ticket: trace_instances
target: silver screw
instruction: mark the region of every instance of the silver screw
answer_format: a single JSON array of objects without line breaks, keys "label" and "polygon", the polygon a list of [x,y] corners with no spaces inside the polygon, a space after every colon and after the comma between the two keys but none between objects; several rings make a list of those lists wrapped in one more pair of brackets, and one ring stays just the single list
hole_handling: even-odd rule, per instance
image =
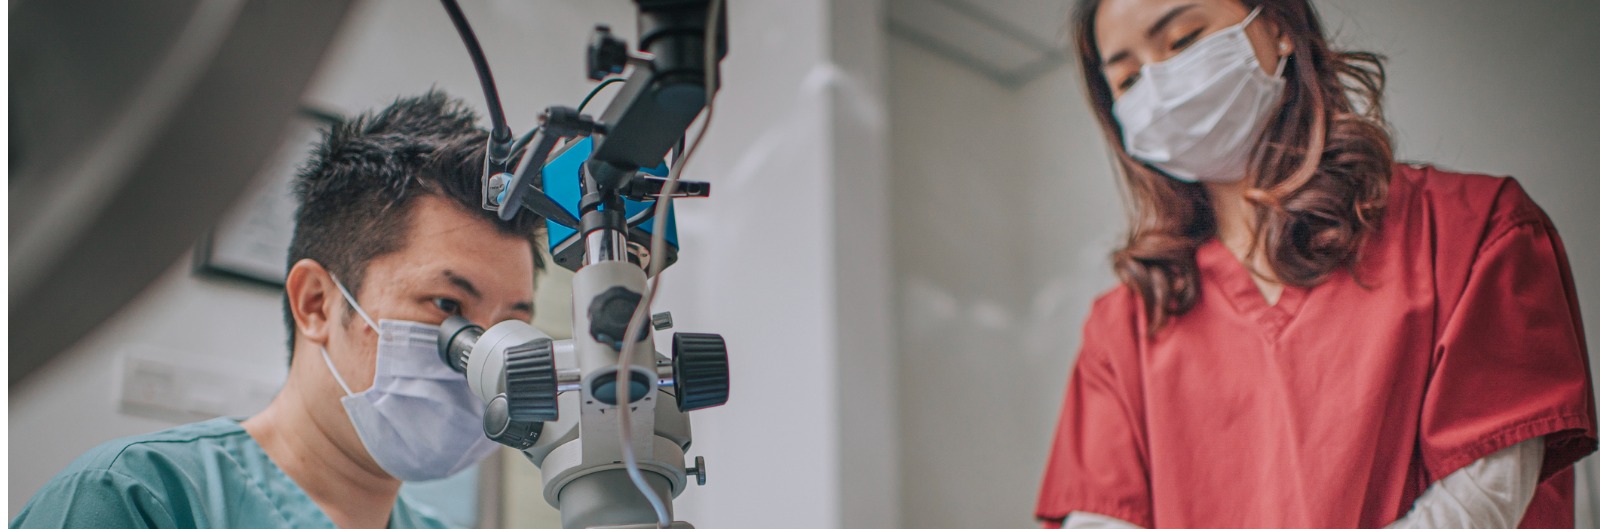
[{"label": "silver screw", "polygon": [[512,176],[507,173],[500,173],[490,177],[488,182],[487,197],[487,206],[497,206],[501,205],[502,197]]},{"label": "silver screw", "polygon": [[658,331],[662,331],[672,328],[674,324],[670,312],[659,312],[661,313],[656,313],[651,316],[651,322],[654,329]]}]

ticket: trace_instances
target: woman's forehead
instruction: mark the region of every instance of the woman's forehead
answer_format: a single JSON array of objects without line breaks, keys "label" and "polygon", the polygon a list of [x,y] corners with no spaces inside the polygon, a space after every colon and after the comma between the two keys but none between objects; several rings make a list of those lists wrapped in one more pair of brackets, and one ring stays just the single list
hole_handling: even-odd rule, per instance
[{"label": "woman's forehead", "polygon": [[1095,39],[1103,58],[1115,52],[1113,48],[1129,46],[1148,40],[1150,30],[1159,26],[1162,20],[1178,16],[1212,16],[1245,12],[1246,8],[1241,0],[1101,0],[1094,16]]}]

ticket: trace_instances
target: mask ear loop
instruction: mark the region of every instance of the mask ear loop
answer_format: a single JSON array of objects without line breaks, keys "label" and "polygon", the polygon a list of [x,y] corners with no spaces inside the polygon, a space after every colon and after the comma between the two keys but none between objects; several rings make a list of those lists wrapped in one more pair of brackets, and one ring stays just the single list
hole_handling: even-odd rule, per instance
[{"label": "mask ear loop", "polygon": [[1248,26],[1262,11],[1262,6],[1256,6],[1239,25],[1242,28]]},{"label": "mask ear loop", "polygon": [[[1239,25],[1242,30],[1255,20],[1263,10],[1263,6],[1256,6]],[[1288,58],[1288,54],[1280,55],[1280,59],[1274,74],[1273,78],[1280,78],[1284,75],[1284,70]],[[1281,42],[1278,47],[1279,51],[1283,51],[1287,46]]]},{"label": "mask ear loop", "polygon": [[[369,316],[359,305],[355,300],[353,296],[337,277],[330,272],[330,277],[337,288],[347,302],[370,327],[376,331],[378,327]],[[353,396],[354,394],[338,372],[333,364],[325,346],[321,350],[322,357],[336,381],[348,396]]]},{"label": "mask ear loop", "polygon": [[321,348],[322,357],[330,371],[339,385],[348,396],[353,396],[353,393],[337,371],[333,364],[325,346]]},{"label": "mask ear loop", "polygon": [[362,309],[348,289],[330,271],[330,277],[344,298],[347,302],[369,326],[373,331],[378,331],[379,327],[369,315]]}]

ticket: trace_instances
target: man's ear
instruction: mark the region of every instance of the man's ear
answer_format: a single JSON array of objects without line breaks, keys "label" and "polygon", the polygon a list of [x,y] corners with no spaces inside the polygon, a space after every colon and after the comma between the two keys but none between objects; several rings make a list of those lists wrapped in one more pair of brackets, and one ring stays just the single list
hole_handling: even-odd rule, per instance
[{"label": "man's ear", "polygon": [[334,306],[330,302],[339,295],[335,293],[330,274],[320,263],[310,259],[300,259],[290,269],[284,286],[295,323],[297,337],[302,337],[315,343],[326,343],[329,337]]}]

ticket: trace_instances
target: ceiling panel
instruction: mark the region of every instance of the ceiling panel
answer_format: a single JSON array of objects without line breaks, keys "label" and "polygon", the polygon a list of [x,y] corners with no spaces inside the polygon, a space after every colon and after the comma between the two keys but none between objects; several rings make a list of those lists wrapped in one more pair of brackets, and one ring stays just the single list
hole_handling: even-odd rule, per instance
[{"label": "ceiling panel", "polygon": [[889,0],[888,29],[892,35],[964,65],[1008,86],[1019,86],[1064,64],[1067,59],[1064,27],[1069,9],[1067,0]]}]

